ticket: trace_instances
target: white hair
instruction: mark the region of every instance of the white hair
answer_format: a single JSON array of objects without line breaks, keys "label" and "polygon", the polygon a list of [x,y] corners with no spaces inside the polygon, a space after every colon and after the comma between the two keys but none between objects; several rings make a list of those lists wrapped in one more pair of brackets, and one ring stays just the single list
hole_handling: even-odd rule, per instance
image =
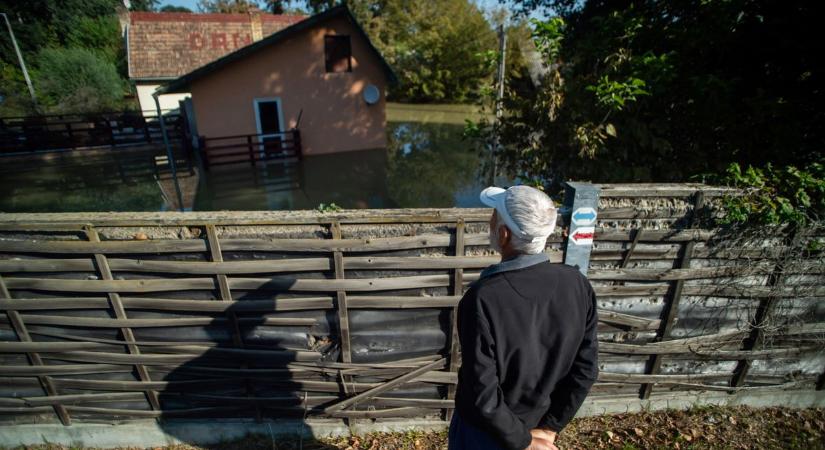
[{"label": "white hair", "polygon": [[[511,245],[516,252],[523,254],[537,254],[543,252],[546,246],[546,238],[554,231],[557,215],[557,211],[553,202],[543,191],[524,185],[509,188],[505,199],[505,206],[511,218],[520,229],[529,236],[544,238],[534,241],[511,233]],[[504,225],[499,221],[498,226]],[[496,237],[499,230],[495,230]]]}]

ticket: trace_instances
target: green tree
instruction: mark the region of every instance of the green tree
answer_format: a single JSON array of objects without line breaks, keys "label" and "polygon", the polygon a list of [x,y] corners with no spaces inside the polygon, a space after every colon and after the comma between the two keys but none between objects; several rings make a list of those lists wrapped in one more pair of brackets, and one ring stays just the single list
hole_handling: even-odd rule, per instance
[{"label": "green tree", "polygon": [[264,0],[265,9],[272,14],[298,14],[302,15],[307,14],[305,7],[310,6],[306,1],[298,0]]},{"label": "green tree", "polygon": [[825,142],[825,97],[825,66],[821,63],[825,48],[818,32],[822,9],[818,2],[765,0],[698,0],[622,1],[526,0],[518,3],[523,10],[546,9],[559,14],[548,21],[534,23],[534,39],[544,71],[535,84],[508,83],[504,119],[497,128],[484,122],[476,130],[499,132],[503,146],[498,160],[513,174],[544,183],[570,178],[600,181],[683,181],[696,174],[722,172],[731,162],[756,166],[771,162],[802,167],[816,159]]},{"label": "green tree", "polygon": [[192,13],[193,11],[187,7],[181,6],[169,5],[165,5],[159,9],[159,12],[178,13]]},{"label": "green tree", "polygon": [[260,9],[260,6],[257,1],[253,0],[199,0],[198,5],[199,9],[204,12],[217,13],[245,13],[252,9]]},{"label": "green tree", "polygon": [[[25,56],[34,56],[43,48],[55,46],[65,46],[69,44],[68,40],[78,26],[78,22],[86,18],[96,18],[114,16],[122,4],[117,0],[30,0],[24,1],[0,0],[0,11],[7,13],[14,29],[19,44]],[[12,61],[16,58],[9,39],[0,39],[0,57],[5,61]]]},{"label": "green tree", "polygon": [[338,0],[306,0],[306,3],[309,9],[313,14],[321,12],[326,10],[342,2]]},{"label": "green tree", "polygon": [[401,83],[390,93],[395,100],[422,102],[465,102],[477,97],[480,86],[489,76],[483,53],[496,48],[496,35],[481,10],[470,0],[444,0],[437,2],[422,0],[350,0],[348,5],[371,39],[397,73]]},{"label": "green tree", "polygon": [[119,22],[116,16],[111,15],[96,17],[80,17],[75,20],[75,26],[66,37],[66,46],[70,48],[84,48],[97,54],[103,59],[114,64],[122,77],[126,78],[128,69],[124,43]]},{"label": "green tree", "polygon": [[130,0],[130,5],[129,9],[132,11],[139,11],[150,12],[157,11],[158,9],[159,0]]},{"label": "green tree", "polygon": [[[39,54],[43,49],[75,47],[87,49],[107,63],[117,67],[121,77],[126,78],[126,60],[124,44],[116,14],[124,8],[119,0],[36,0],[18,1],[0,0],[0,10],[8,14],[17,40],[29,69],[33,74],[38,71]],[[0,114],[34,113],[10,39],[0,39],[0,94],[6,99],[0,106]],[[39,94],[38,80],[34,79],[35,89]]]},{"label": "green tree", "polygon": [[116,109],[122,106],[124,92],[124,84],[113,64],[92,51],[79,48],[54,48],[41,51],[37,58],[38,68],[35,74],[35,80],[39,89],[38,93],[40,101],[52,110],[63,112],[96,112]]}]

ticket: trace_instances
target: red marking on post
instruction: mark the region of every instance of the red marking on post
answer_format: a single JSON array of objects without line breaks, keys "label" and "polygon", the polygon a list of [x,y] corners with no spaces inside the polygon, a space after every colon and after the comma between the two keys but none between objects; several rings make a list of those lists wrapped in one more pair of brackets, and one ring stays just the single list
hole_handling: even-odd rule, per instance
[{"label": "red marking on post", "polygon": [[593,239],[594,237],[594,233],[586,233],[576,232],[573,236],[573,238],[577,240],[582,239]]}]

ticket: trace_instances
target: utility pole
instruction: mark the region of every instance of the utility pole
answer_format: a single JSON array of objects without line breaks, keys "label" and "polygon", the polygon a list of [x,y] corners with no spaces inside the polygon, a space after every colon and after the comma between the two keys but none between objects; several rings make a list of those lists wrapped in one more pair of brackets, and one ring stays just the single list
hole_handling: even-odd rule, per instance
[{"label": "utility pole", "polygon": [[498,90],[496,108],[496,116],[497,120],[501,119],[503,106],[505,71],[506,49],[506,34],[504,25],[500,25],[498,32],[499,40],[499,52],[500,56],[497,76],[498,80]]},{"label": "utility pole", "polygon": [[29,90],[33,105],[36,111],[38,106],[34,89],[30,78],[24,62],[22,54],[19,48],[14,35],[11,24],[6,13],[0,13],[3,17],[7,26],[13,45],[15,51],[17,56],[26,82]]},{"label": "utility pole", "polygon": [[506,48],[506,32],[503,24],[499,26],[498,34],[499,40],[499,61],[497,75],[498,90],[497,95],[495,109],[496,122],[494,129],[494,138],[492,150],[492,165],[490,185],[494,184],[495,179],[497,175],[497,152],[501,147],[499,129],[503,112],[503,105],[505,74]]},{"label": "utility pole", "polygon": [[160,126],[163,140],[167,155],[168,162],[171,169],[172,176],[180,212],[185,210],[183,202],[182,194],[177,175],[176,163],[174,157],[170,144],[164,118],[159,101],[159,93],[155,91],[152,95],[156,106],[157,116]]}]

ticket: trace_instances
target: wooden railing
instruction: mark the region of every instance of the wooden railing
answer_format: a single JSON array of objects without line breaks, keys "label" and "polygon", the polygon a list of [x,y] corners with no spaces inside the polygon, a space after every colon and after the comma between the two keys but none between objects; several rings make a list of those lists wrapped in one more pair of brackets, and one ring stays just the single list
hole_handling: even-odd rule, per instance
[{"label": "wooden railing", "polygon": [[204,167],[230,164],[247,163],[254,165],[257,161],[274,160],[301,159],[302,155],[301,139],[299,130],[294,129],[273,135],[265,135],[251,134],[215,137],[200,137],[199,141],[202,152]]},{"label": "wooden railing", "polygon": [[[156,117],[145,117],[137,112],[112,112],[114,113],[52,115],[0,118],[0,156],[26,153],[71,150],[82,148],[109,147],[113,148],[152,144],[163,144],[160,124]],[[168,135],[172,142],[178,142],[184,134],[184,122],[178,113],[169,113],[164,115],[165,123]]]}]

